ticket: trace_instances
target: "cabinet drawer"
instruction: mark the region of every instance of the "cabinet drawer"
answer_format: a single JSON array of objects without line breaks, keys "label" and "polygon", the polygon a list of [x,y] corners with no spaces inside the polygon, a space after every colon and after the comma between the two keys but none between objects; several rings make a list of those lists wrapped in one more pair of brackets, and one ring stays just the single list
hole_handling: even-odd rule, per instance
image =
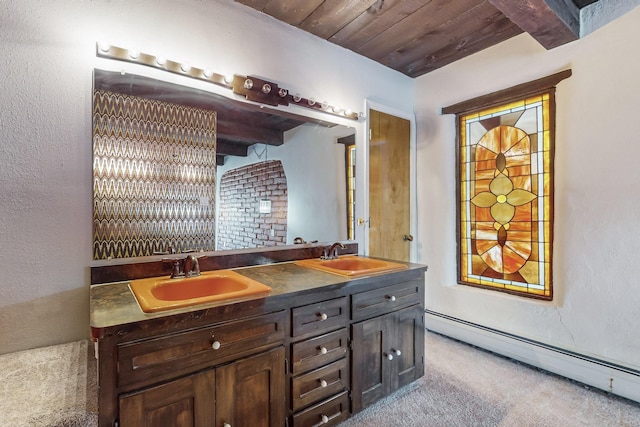
[{"label": "cabinet drawer", "polygon": [[313,338],[307,340],[292,344],[292,370],[293,374],[299,374],[322,366],[344,357],[347,353],[348,349],[348,330],[344,327],[343,329]]},{"label": "cabinet drawer", "polygon": [[207,367],[257,353],[284,341],[285,331],[286,311],[261,316],[164,336],[132,343],[118,345],[118,386],[123,387],[133,385],[140,386],[169,379]]},{"label": "cabinet drawer", "polygon": [[363,292],[352,295],[352,320],[360,320],[380,315],[421,302],[421,287],[424,281],[418,280],[413,280],[381,288]]},{"label": "cabinet drawer", "polygon": [[345,326],[348,322],[348,305],[347,297],[338,298],[292,309],[292,336],[297,337],[309,334],[318,334],[330,331]]},{"label": "cabinet drawer", "polygon": [[345,420],[349,417],[349,398],[346,391],[325,401],[311,407],[293,416],[293,427],[306,427],[329,426],[334,426]]},{"label": "cabinet drawer", "polygon": [[331,364],[292,379],[292,409],[296,411],[318,401],[322,400],[339,392],[347,389],[349,381],[349,377],[347,359],[344,358]]}]

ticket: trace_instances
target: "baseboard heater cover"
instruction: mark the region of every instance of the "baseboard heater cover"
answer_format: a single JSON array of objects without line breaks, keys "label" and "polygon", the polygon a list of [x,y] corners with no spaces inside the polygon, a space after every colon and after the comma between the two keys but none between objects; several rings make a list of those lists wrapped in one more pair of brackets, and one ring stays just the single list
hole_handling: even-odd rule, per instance
[{"label": "baseboard heater cover", "polygon": [[541,369],[640,403],[640,371],[627,367],[577,353],[569,351],[487,327],[429,310],[425,310],[425,323],[426,329],[470,344]]}]

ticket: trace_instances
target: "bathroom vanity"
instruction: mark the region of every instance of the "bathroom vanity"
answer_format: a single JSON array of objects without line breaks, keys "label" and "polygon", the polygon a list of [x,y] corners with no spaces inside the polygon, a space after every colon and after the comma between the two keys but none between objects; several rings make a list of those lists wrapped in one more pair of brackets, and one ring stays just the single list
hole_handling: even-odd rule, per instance
[{"label": "bathroom vanity", "polygon": [[301,427],[337,424],[376,401],[424,375],[424,277],[426,266],[407,263],[405,269],[359,277],[349,277],[304,267],[292,261],[233,269],[238,273],[271,287],[270,295],[246,300],[221,301],[148,314],[141,310],[126,281],[91,286],[91,331],[99,346],[99,426],[140,426]]}]

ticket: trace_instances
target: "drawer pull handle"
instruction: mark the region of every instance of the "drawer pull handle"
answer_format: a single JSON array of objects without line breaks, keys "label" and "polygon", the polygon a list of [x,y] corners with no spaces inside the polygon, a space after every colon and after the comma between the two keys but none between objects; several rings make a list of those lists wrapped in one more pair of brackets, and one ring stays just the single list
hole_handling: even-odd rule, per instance
[{"label": "drawer pull handle", "polygon": [[322,422],[323,424],[327,424],[329,421],[329,420],[328,416],[324,415],[321,416]]},{"label": "drawer pull handle", "polygon": [[218,341],[214,341],[211,346],[211,347],[213,350],[217,350],[221,348],[221,343]]},{"label": "drawer pull handle", "polygon": [[324,355],[325,353],[326,355],[328,351],[326,347],[322,346],[321,348],[320,346],[320,353]]},{"label": "drawer pull handle", "polygon": [[320,385],[322,388],[326,388],[328,385],[327,381],[323,379],[323,380],[320,381]]},{"label": "drawer pull handle", "polygon": [[394,358],[392,354],[388,353],[387,352],[386,357],[389,361],[393,360],[393,358]]},{"label": "drawer pull handle", "polygon": [[320,313],[319,316],[321,321],[327,320],[328,318],[327,314],[325,313]]},{"label": "drawer pull handle", "polygon": [[395,302],[396,300],[396,296],[392,295],[388,296],[387,295],[387,299],[391,301],[391,302]]},{"label": "drawer pull handle", "polygon": [[392,349],[392,352],[396,354],[394,355],[401,356],[402,352],[400,350],[396,349]]}]

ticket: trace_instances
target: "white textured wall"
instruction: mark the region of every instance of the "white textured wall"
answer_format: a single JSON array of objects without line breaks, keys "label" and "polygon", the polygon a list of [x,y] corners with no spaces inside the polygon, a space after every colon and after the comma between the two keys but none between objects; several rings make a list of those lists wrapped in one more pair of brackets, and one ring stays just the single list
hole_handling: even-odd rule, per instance
[{"label": "white textured wall", "polygon": [[[580,40],[547,52],[525,34],[434,72],[416,79],[416,110],[418,129],[418,192],[420,261],[430,265],[427,277],[427,307],[431,310],[563,348],[619,362],[628,366],[640,367],[640,292],[637,267],[640,250],[640,138],[638,133],[640,89],[640,57],[637,53],[640,36],[640,12],[638,8]],[[568,69],[573,69],[573,76],[558,84],[557,93],[554,271],[554,301],[544,302],[456,284],[455,161],[455,116],[439,114],[441,108],[468,99]]]},{"label": "white textured wall", "polygon": [[[87,337],[89,330],[88,285],[92,250],[92,181],[91,112],[92,68],[122,70],[215,91],[221,89],[140,66],[95,58],[95,42],[104,40],[123,47],[130,47],[226,73],[252,74],[272,80],[304,96],[343,105],[356,111],[362,110],[366,97],[403,110],[410,110],[413,100],[413,83],[407,77],[228,0],[59,0],[47,2],[36,0],[0,0],[0,54],[3,64],[0,82],[0,263],[0,353],[74,340]],[[362,127],[360,123],[358,143],[363,144]]]}]

